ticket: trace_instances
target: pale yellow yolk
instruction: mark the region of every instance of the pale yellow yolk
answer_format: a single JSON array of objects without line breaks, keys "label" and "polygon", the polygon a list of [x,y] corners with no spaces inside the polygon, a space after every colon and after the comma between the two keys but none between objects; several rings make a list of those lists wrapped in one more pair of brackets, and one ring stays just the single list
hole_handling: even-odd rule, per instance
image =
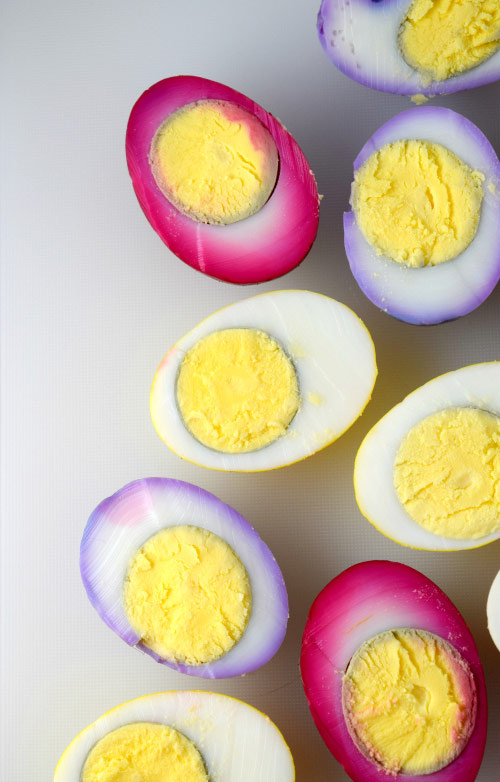
[{"label": "pale yellow yolk", "polygon": [[183,419],[190,432],[203,444],[216,450],[229,453],[241,453],[258,449],[282,436],[299,408],[300,401],[298,383],[293,364],[278,343],[269,334],[253,329],[229,329],[213,333],[198,342],[184,357],[177,380],[177,401]]},{"label": "pale yellow yolk", "polygon": [[169,116],[155,134],[150,151],[150,161],[156,181],[163,193],[178,209],[196,220],[218,224],[228,224],[245,218],[257,212],[267,201],[275,185],[278,169],[278,152],[272,136],[255,116],[234,104],[222,101],[208,100],[186,105]]},{"label": "pale yellow yolk", "polygon": [[400,34],[400,44],[403,56],[407,63],[420,72],[424,84],[443,80],[472,68],[496,52],[500,45],[500,3],[496,0],[414,0],[402,24]]},{"label": "pale yellow yolk", "polygon": [[447,409],[425,418],[408,432],[401,444],[396,457],[394,469],[394,483],[397,495],[412,519],[435,534],[457,539],[477,539],[500,529],[500,418],[480,409],[464,407]]},{"label": "pale yellow yolk", "polygon": [[462,751],[474,727],[476,704],[475,688],[471,672],[463,659],[452,646],[439,637],[425,631],[410,629],[398,629],[383,633],[365,642],[352,658],[343,679],[343,707],[347,726],[354,741],[363,754],[382,766],[387,772],[413,774],[431,773],[447,765]]},{"label": "pale yellow yolk", "polygon": [[453,259],[467,248],[474,237],[479,223],[485,175],[471,169],[447,149],[439,144],[416,140],[401,140],[384,146],[373,154],[355,174],[351,199],[359,227],[376,252],[410,267],[438,264]]},{"label": "pale yellow yolk", "polygon": [[202,758],[196,746],[182,734],[173,728],[160,724],[144,722],[128,724],[109,733],[99,740],[88,755],[82,773],[81,782],[168,782],[210,782]]},{"label": "pale yellow yolk", "polygon": [[228,544],[216,535],[204,529],[188,526],[177,526],[162,530],[148,540],[136,554],[130,564],[124,587],[124,605],[131,625],[140,636],[144,644],[165,659],[190,665],[199,665],[216,660],[226,653],[239,641],[245,630],[251,611],[251,589],[245,568]]}]

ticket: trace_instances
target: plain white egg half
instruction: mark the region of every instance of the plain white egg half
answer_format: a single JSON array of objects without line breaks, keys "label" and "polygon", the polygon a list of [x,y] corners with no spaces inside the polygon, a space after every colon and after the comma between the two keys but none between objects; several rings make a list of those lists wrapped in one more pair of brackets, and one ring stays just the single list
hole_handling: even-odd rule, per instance
[{"label": "plain white egg half", "polygon": [[55,772],[54,782],[77,782],[81,777],[81,771],[89,753],[96,743],[108,733],[126,725],[139,722],[159,723],[174,728],[194,743],[201,754],[211,782],[293,782],[295,776],[293,760],[289,749],[277,727],[267,716],[243,702],[227,696],[207,692],[179,691],[150,695],[127,702],[106,713],[81,732],[66,749],[59,762]]},{"label": "plain white egg half", "polygon": [[500,652],[500,570],[493,582],[488,596],[487,605],[487,614],[488,628],[493,641]]},{"label": "plain white egg half", "polygon": [[473,548],[486,544],[500,537],[500,530],[480,538],[470,539],[455,539],[434,534],[413,520],[399,500],[394,485],[394,466],[397,453],[403,439],[412,428],[426,417],[448,408],[469,407],[480,409],[500,417],[500,362],[489,362],[464,367],[433,379],[407,396],[403,401],[388,412],[368,433],[362,443],[356,456],[354,472],[354,485],[358,506],[365,517],[382,533],[400,544],[425,550],[457,550]]},{"label": "plain white egg half", "polygon": [[[158,433],[171,450],[183,459],[213,469],[250,472],[277,468],[299,461],[333,442],[354,423],[369,401],[377,373],[374,345],[366,327],[353,311],[339,302],[320,294],[301,290],[285,290],[266,293],[234,303],[208,317],[176,343],[162,361],[155,376],[151,392],[151,414]],[[180,414],[176,399],[176,382],[183,357],[199,340],[214,332],[233,328],[258,329],[274,338],[292,361],[298,380],[301,406],[283,436],[259,450],[242,453],[223,453],[205,446],[188,431]]]}]

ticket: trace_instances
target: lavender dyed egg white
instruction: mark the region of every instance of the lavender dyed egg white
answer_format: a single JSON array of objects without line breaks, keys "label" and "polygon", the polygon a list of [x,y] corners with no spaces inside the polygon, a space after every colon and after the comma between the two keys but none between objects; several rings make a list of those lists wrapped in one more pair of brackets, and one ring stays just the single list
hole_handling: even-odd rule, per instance
[{"label": "lavender dyed egg white", "polygon": [[[305,157],[296,141],[277,119],[244,95],[220,83],[193,76],[177,76],[157,82],[139,98],[132,110],[127,128],[126,149],[128,167],[136,195],[149,222],[171,251],[189,265],[207,275],[228,282],[243,284],[257,283],[279,277],[296,267],[308,253],[316,236],[319,217],[319,201],[315,179]],[[152,162],[156,135],[167,120],[187,107],[202,107],[208,103],[221,112],[222,120],[219,125],[229,119],[235,132],[240,128],[248,128],[250,154],[266,145],[274,147],[278,166],[276,175],[256,212],[229,224],[210,224],[203,216],[184,213],[173,191],[162,190]],[[225,143],[209,151],[219,159],[232,155]],[[249,171],[253,164],[251,160],[246,162],[237,176],[250,176]],[[212,189],[219,190],[216,181]],[[234,157],[243,158],[238,152]]]},{"label": "lavender dyed egg white", "polygon": [[[500,12],[494,0],[485,0],[463,11],[467,3],[456,0],[444,3],[439,0],[433,0],[434,8],[429,12],[429,4],[421,0],[322,0],[317,22],[318,35],[324,51],[336,67],[350,78],[370,88],[396,94],[415,96],[432,96],[451,93],[480,86],[500,79],[500,50],[498,45],[500,29]],[[407,50],[405,36],[408,32],[413,37]]]},{"label": "lavender dyed egg white", "polygon": [[480,305],[494,289],[500,277],[500,164],[493,148],[482,132],[468,119],[449,109],[428,106],[415,108],[400,113],[379,128],[366,143],[354,162],[354,175],[380,150],[404,140],[423,142],[444,147],[481,179],[482,198],[476,231],[468,246],[455,257],[441,263],[413,268],[397,262],[385,255],[369,241],[360,227],[354,207],[344,215],[344,239],[346,252],[352,273],[366,296],[380,309],[398,319],[414,324],[436,324],[466,315]]},{"label": "lavender dyed egg white", "polygon": [[[415,782],[470,782],[475,779],[483,757],[487,726],[487,702],[484,675],[473,638],[463,618],[449,599],[433,582],[417,571],[403,564],[387,561],[368,561],[352,566],[333,579],[320,593],[311,607],[303,636],[301,656],[301,671],[305,692],[314,722],[329,749],[354,782],[380,782],[390,777]],[[406,641],[413,636],[417,650],[424,648],[422,667],[421,681],[406,690],[415,700],[414,728],[417,733],[413,747],[417,757],[420,738],[433,729],[427,727],[427,714],[432,712],[431,701],[427,696],[425,682],[435,678],[424,658],[447,660],[446,666],[453,679],[460,706],[454,713],[454,720],[462,724],[467,720],[467,729],[460,731],[452,727],[448,735],[457,748],[450,762],[434,771],[408,773],[396,767],[385,768],[377,746],[363,747],[352,721],[346,691],[350,692],[353,664],[365,648],[374,650],[373,638],[393,641],[398,635],[404,639],[398,651],[401,671],[413,673],[420,665],[418,657],[412,658],[412,646],[405,650]],[[397,756],[400,744],[412,741],[398,725],[404,720],[397,719],[389,743]],[[384,712],[388,720],[407,698],[403,691],[402,697],[393,693]],[[369,719],[377,714],[378,701],[359,715]],[[363,680],[371,666],[365,666],[357,670]],[[377,670],[377,656],[372,654],[373,669]],[[444,678],[443,690],[449,689]]]},{"label": "lavender dyed egg white", "polygon": [[[160,478],[147,478],[130,483],[100,503],[90,516],[81,542],[80,565],[83,583],[90,601],[103,621],[126,643],[179,672],[207,678],[231,677],[245,674],[262,666],[277,652],[285,636],[288,618],[288,598],[282,574],[271,552],[255,530],[237,511],[203,489],[182,481]],[[138,557],[139,569],[157,568],[160,575],[165,561],[153,561],[145,546],[158,535],[187,528],[202,536],[208,534],[229,547],[231,556],[235,555],[247,575],[252,604],[242,634],[227,652],[208,662],[192,664],[172,656],[166,658],[142,632],[126,605],[125,586],[134,558]],[[160,581],[150,589],[161,602],[171,590],[169,584]],[[203,618],[193,613],[187,620],[188,633],[203,625]],[[178,608],[175,603],[160,620],[166,624],[175,619]],[[189,553],[199,550],[199,542],[188,542],[185,548]],[[189,590],[194,579],[189,570],[185,580]],[[210,582],[208,589],[216,589],[220,582]]]},{"label": "lavender dyed egg white", "polygon": [[[295,779],[293,759],[282,735],[276,726],[267,716],[245,703],[234,698],[215,693],[194,691],[171,691],[137,698],[108,711],[87,727],[73,740],[62,755],[55,771],[54,782],[75,782],[79,780],[116,779],[111,769],[108,776],[102,766],[96,771],[95,755],[103,741],[108,743],[107,752],[110,757],[110,739],[136,727],[143,744],[129,740],[128,751],[120,756],[120,744],[117,740],[114,760],[122,760],[118,768],[131,776],[119,776],[123,779],[143,779],[142,774],[136,776],[137,767],[144,766],[146,753],[141,751],[149,732],[153,737],[174,732],[183,750],[176,759],[180,764],[191,751],[199,760],[199,774],[188,778],[219,782],[291,782]],[[150,769],[147,779],[183,780],[182,770],[175,762],[172,775],[154,776]],[[160,759],[166,755],[164,739],[156,754]]]}]

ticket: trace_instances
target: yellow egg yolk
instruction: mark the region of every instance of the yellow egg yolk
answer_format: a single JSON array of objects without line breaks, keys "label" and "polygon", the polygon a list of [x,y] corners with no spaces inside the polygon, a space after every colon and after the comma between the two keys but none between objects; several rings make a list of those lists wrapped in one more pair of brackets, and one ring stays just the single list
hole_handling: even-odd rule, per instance
[{"label": "yellow egg yolk", "polygon": [[207,530],[191,526],[175,526],[158,532],[144,544],[131,561],[124,585],[124,604],[129,621],[146,646],[167,660],[190,665],[199,665],[214,661],[226,653],[239,641],[245,630],[251,612],[251,588],[245,568],[230,546],[216,535]]},{"label": "yellow egg yolk", "polygon": [[475,685],[467,664],[455,649],[441,638],[425,631],[412,629],[398,629],[385,632],[365,642],[354,654],[344,675],[342,692],[344,715],[351,736],[363,755],[379,764],[387,773],[424,774],[431,773],[447,765],[462,751],[473,729],[476,709]]},{"label": "yellow egg yolk", "polygon": [[178,376],[176,389],[178,406],[185,424],[191,433],[203,444],[218,451],[230,453],[241,453],[258,449],[269,444],[284,434],[300,405],[298,381],[293,364],[276,340],[268,334],[259,330],[238,328],[215,332],[201,340],[185,355]]},{"label": "yellow egg yolk", "polygon": [[81,782],[167,782],[209,782],[209,778],[202,758],[195,744],[178,731],[166,725],[145,722],[129,724],[110,732],[97,742],[89,754],[82,771]]},{"label": "yellow egg yolk", "polygon": [[400,445],[394,465],[394,484],[398,497],[413,520],[435,534],[456,539],[476,539],[500,530],[500,418],[488,412],[474,408],[464,407],[446,409],[425,418],[410,430]]},{"label": "yellow egg yolk", "polygon": [[474,237],[479,223],[483,190],[484,174],[473,170],[447,149],[439,144],[416,140],[401,140],[384,146],[370,157],[356,172],[352,189],[351,202],[361,231],[377,253],[410,267],[434,265],[451,260],[465,250]]},{"label": "yellow egg yolk", "polygon": [[278,152],[271,134],[255,116],[234,104],[222,101],[208,100],[186,105],[169,116],[155,134],[150,151],[150,162],[156,182],[166,197],[181,211],[196,220],[217,224],[228,224],[244,219],[258,211],[267,201],[275,185],[278,171]]},{"label": "yellow egg yolk", "polygon": [[400,33],[400,46],[405,62],[420,72],[423,83],[428,85],[433,81],[441,81],[475,67],[496,52],[500,46],[500,3],[496,0],[414,0],[401,26]]}]

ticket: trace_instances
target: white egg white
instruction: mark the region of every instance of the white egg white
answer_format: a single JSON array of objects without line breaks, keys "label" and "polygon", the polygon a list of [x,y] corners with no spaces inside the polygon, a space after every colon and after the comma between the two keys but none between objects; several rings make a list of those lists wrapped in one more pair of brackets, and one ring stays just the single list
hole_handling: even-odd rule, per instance
[{"label": "white egg white", "polygon": [[[334,441],[359,417],[370,398],[377,372],[374,346],[368,331],[360,319],[346,306],[321,294],[298,290],[286,290],[266,293],[235,303],[209,316],[181,339],[164,358],[155,376],[151,392],[151,411],[154,424],[159,434],[171,450],[184,459],[212,469],[250,472],[278,468],[305,458]],[[285,435],[267,446],[255,451],[239,454],[221,453],[206,447],[193,437],[184,424],[176,403],[176,380],[183,357],[199,340],[216,331],[229,328],[248,328],[261,330],[273,336],[292,360],[298,377],[301,404]]]},{"label": "white egg white", "polygon": [[447,408],[468,406],[478,408],[500,416],[500,362],[490,362],[464,367],[435,378],[413,392],[384,416],[369,432],[362,443],[356,456],[354,472],[354,484],[357,503],[364,516],[382,533],[400,544],[420,549],[435,550],[458,550],[478,547],[500,537],[500,531],[480,538],[460,540],[437,535],[427,530],[412,519],[400,501],[395,490],[393,474],[396,455],[402,440],[411,429],[424,418]]},{"label": "white egg white", "polygon": [[487,616],[488,628],[493,641],[500,652],[500,570],[494,579],[490,589],[487,602]]},{"label": "white egg white", "polygon": [[64,752],[55,771],[54,782],[78,782],[85,760],[95,744],[108,733],[130,723],[149,722],[165,724],[177,730],[194,742],[201,753],[211,782],[292,782],[295,778],[293,760],[289,749],[278,729],[267,716],[243,702],[227,696],[207,692],[179,691],[150,695],[130,701],[117,707],[103,715],[79,734]]}]

